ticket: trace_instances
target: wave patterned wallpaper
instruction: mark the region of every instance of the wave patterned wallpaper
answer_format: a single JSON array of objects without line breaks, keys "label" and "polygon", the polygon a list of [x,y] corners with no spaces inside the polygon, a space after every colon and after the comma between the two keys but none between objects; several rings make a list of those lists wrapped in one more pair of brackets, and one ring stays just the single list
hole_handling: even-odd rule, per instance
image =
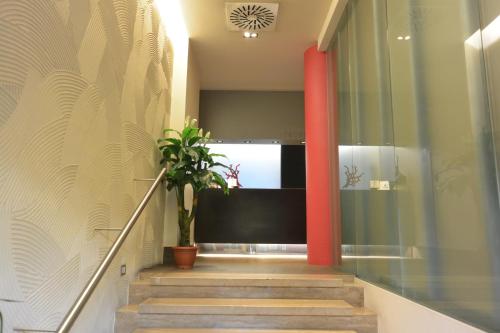
[{"label": "wave patterned wallpaper", "polygon": [[[56,329],[66,311],[104,255],[116,233],[94,231],[98,227],[122,227],[149,185],[147,182],[135,182],[133,178],[152,178],[159,172],[155,141],[169,117],[170,93],[169,87],[172,69],[172,50],[151,0],[0,0],[0,310],[3,314],[5,332],[12,332],[14,328]],[[111,332],[115,309],[126,301],[128,283],[139,269],[161,261],[164,197],[160,190],[155,196],[138,224],[76,325],[75,332]],[[120,278],[119,269],[120,264],[127,264],[128,274]]]}]

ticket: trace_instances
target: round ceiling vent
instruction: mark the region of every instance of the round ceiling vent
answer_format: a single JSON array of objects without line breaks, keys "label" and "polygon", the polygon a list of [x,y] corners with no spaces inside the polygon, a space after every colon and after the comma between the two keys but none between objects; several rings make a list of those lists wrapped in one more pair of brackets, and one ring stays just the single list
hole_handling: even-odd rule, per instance
[{"label": "round ceiling vent", "polygon": [[226,8],[228,19],[228,23],[230,30],[237,30],[241,31],[245,30],[250,31],[255,31],[266,30],[264,31],[274,30],[276,22],[278,4],[272,3],[227,3],[226,6],[231,6],[230,8]]}]

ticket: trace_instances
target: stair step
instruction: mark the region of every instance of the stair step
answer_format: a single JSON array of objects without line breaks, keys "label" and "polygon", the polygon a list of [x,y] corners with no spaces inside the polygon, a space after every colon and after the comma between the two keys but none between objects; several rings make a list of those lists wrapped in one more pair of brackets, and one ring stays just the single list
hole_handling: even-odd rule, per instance
[{"label": "stair step", "polygon": [[200,286],[184,285],[180,286],[160,285],[152,285],[149,280],[138,280],[131,283],[129,290],[129,302],[132,304],[138,304],[149,298],[265,298],[288,299],[331,299],[344,300],[350,304],[357,307],[363,307],[364,291],[362,286],[349,283],[345,283],[342,287],[323,288],[325,287],[298,287],[276,286],[269,287],[251,286]]},{"label": "stair step", "polygon": [[310,300],[288,299],[248,299],[226,298],[150,298],[139,305],[139,313],[144,314],[163,314],[218,315],[254,315],[277,316],[347,316],[352,315],[354,310],[353,306],[342,300]]},{"label": "stair step", "polygon": [[211,328],[189,329],[170,328],[168,329],[138,329],[133,332],[136,333],[216,333],[214,332],[221,333],[356,333],[355,331],[323,330],[283,330],[253,329],[229,329]]},{"label": "stair step", "polygon": [[115,333],[133,333],[136,329],[170,328],[174,329],[180,327],[194,329],[203,329],[210,328],[220,330],[225,329],[284,330],[307,331],[311,330],[330,331],[354,331],[358,333],[377,333],[377,317],[375,313],[364,308],[355,307],[352,315],[337,316],[303,315],[236,315],[214,314],[197,314],[185,313],[181,314],[159,313],[140,313],[138,304],[121,307],[116,314]]},{"label": "stair step", "polygon": [[317,287],[339,287],[343,286],[343,279],[334,275],[320,274],[242,274],[214,273],[172,273],[160,276],[155,276],[151,277],[151,285],[174,286],[200,286],[223,287]]}]

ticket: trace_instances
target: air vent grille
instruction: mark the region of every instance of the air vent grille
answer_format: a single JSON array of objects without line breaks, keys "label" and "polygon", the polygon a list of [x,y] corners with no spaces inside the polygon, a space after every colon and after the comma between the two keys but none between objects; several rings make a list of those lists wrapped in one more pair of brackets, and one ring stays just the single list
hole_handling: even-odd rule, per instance
[{"label": "air vent grille", "polygon": [[271,31],[275,29],[278,9],[278,3],[226,3],[226,23],[230,31]]}]

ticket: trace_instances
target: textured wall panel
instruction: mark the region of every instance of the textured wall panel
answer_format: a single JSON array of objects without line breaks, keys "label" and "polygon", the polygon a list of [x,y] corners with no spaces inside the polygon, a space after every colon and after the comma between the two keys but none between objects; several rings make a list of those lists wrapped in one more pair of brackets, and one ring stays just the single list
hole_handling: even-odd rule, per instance
[{"label": "textured wall panel", "polygon": [[[159,135],[169,113],[171,76],[173,59],[172,48],[150,0],[0,0],[0,299],[9,299],[14,302],[0,301],[0,309],[5,321],[5,332],[11,332],[14,327],[55,330],[67,310],[102,258],[116,236],[116,232],[94,231],[103,227],[122,227],[149,185],[133,182],[133,178],[154,177],[159,171],[155,140]],[[114,310],[126,301],[127,284],[139,269],[161,262],[164,201],[164,194],[160,190],[153,198],[101,284],[75,327],[75,332],[112,332]],[[118,274],[120,264],[127,264],[129,275],[122,277]]]}]

